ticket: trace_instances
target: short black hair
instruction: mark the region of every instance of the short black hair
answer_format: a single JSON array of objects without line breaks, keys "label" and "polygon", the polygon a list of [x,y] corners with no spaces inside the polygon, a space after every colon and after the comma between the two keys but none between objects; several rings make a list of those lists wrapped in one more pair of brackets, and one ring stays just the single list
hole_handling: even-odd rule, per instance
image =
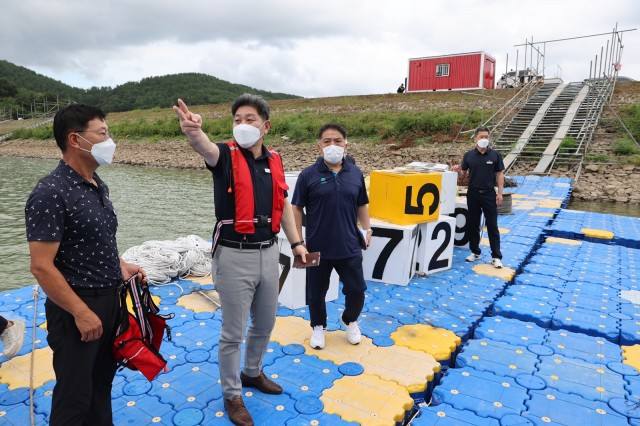
[{"label": "short black hair", "polygon": [[234,116],[239,108],[243,106],[249,106],[254,107],[257,111],[259,115],[264,121],[269,120],[270,113],[270,109],[268,104],[262,96],[251,94],[245,93],[236,98],[231,107],[232,116]]},{"label": "short black hair", "polygon": [[56,142],[63,153],[67,150],[67,137],[69,133],[86,130],[88,122],[96,118],[105,120],[106,114],[99,108],[84,104],[76,103],[67,106],[58,111],[54,117],[53,124],[53,131]]},{"label": "short black hair", "polygon": [[491,132],[489,128],[485,126],[481,126],[481,127],[476,128],[474,132],[474,137],[478,135],[478,133],[485,131],[490,134],[491,134]]},{"label": "short black hair", "polygon": [[319,130],[318,135],[318,139],[321,139],[323,134],[326,130],[332,129],[337,131],[342,134],[343,137],[346,141],[347,137],[347,133],[344,127],[336,123],[330,123],[323,125]]}]

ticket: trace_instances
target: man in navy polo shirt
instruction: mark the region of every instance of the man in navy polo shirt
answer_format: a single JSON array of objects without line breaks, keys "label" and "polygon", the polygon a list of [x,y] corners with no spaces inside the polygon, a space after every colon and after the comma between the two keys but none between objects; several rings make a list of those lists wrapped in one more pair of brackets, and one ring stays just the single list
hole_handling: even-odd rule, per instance
[{"label": "man in navy polo shirt", "polygon": [[[322,157],[313,165],[306,168],[298,177],[292,203],[298,234],[302,236],[303,209],[306,209],[306,241],[309,252],[321,252],[320,266],[306,269],[307,287],[307,303],[309,308],[312,331],[310,346],[316,349],[324,349],[327,318],[325,299],[329,286],[331,273],[335,268],[343,284],[342,292],[345,296],[345,309],[340,320],[345,326],[348,341],[352,344],[360,343],[361,335],[357,320],[363,308],[366,288],[362,265],[362,245],[369,246],[372,234],[368,209],[368,201],[363,175],[359,168],[350,162],[344,160],[348,144],[346,130],[338,124],[330,123],[319,129],[318,148]],[[364,238],[357,225],[358,219],[366,234]]]},{"label": "man in navy polo shirt", "polygon": [[[466,229],[472,230],[469,234],[469,246],[472,253],[466,258],[466,262],[476,262],[480,257],[481,251],[479,247],[480,233],[473,231],[479,229],[481,216],[484,212],[490,244],[492,260],[491,264],[496,268],[502,268],[502,254],[500,250],[500,237],[497,220],[497,206],[502,204],[503,198],[504,177],[503,172],[505,168],[500,153],[488,147],[490,134],[489,129],[485,127],[476,128],[474,135],[475,148],[465,153],[461,165],[454,166],[453,170],[463,173],[463,181],[466,173],[469,173],[469,181],[467,193],[467,203],[469,214],[469,222]],[[496,195],[495,187],[499,188]]]},{"label": "man in navy polo shirt", "polygon": [[111,389],[116,367],[112,354],[112,349],[120,305],[116,290],[123,280],[137,274],[140,281],[146,283],[146,273],[137,265],[127,263],[119,257],[116,239],[118,222],[114,208],[109,198],[109,189],[96,173],[98,166],[111,163],[116,146],[109,134],[104,112],[97,108],[81,104],[72,104],[60,110],[54,117],[53,130],[56,141],[62,153],[62,159],[56,169],[40,180],[28,198],[25,209],[27,238],[31,256],[31,271],[47,296],[45,304],[49,345],[53,352],[53,366],[56,378],[49,421],[51,425],[112,425]]}]

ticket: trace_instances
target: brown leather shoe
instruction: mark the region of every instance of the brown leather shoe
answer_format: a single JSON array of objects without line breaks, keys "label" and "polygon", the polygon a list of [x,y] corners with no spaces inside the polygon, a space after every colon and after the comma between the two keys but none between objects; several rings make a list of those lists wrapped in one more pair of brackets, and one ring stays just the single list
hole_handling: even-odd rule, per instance
[{"label": "brown leather shoe", "polygon": [[231,399],[224,399],[224,407],[227,412],[232,423],[239,426],[255,426],[251,416],[245,406],[242,397],[238,396]]},{"label": "brown leather shoe", "polygon": [[244,387],[252,387],[256,388],[262,392],[268,394],[282,394],[283,388],[279,385],[271,380],[261,371],[259,377],[252,377],[248,376],[242,372],[241,375],[241,382]]}]

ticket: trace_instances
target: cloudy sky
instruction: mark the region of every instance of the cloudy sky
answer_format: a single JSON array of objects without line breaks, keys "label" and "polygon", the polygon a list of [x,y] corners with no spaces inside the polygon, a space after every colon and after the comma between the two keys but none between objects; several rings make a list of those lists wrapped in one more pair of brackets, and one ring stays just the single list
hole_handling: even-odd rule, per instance
[{"label": "cloudy sky", "polygon": [[[82,0],[22,0],[3,2],[0,18],[0,58],[77,87],[114,86],[148,77],[187,72],[205,73],[226,80],[265,90],[317,97],[393,92],[406,76],[409,58],[466,52],[484,51],[497,59],[498,78],[506,69],[523,65],[524,47],[513,47],[532,39],[536,42],[611,32],[617,23],[618,30],[639,29],[621,34],[623,43],[621,75],[640,80],[640,7],[637,0],[611,0],[594,2],[581,0],[544,0],[518,2],[514,0],[330,0],[316,1],[282,0],[261,1],[203,0],[174,1],[158,0],[108,0],[97,2]],[[546,76],[561,76],[564,81],[579,81],[589,76],[589,65],[611,39],[610,35],[536,45],[545,55]]]}]

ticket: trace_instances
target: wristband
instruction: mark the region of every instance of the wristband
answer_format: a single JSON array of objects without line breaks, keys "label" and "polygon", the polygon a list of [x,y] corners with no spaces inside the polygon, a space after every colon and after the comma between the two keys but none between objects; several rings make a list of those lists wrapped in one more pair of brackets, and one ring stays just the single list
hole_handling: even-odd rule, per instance
[{"label": "wristband", "polygon": [[291,248],[292,250],[301,245],[303,245],[304,241],[305,240],[301,240],[297,242],[296,242],[292,244],[291,243]]}]

